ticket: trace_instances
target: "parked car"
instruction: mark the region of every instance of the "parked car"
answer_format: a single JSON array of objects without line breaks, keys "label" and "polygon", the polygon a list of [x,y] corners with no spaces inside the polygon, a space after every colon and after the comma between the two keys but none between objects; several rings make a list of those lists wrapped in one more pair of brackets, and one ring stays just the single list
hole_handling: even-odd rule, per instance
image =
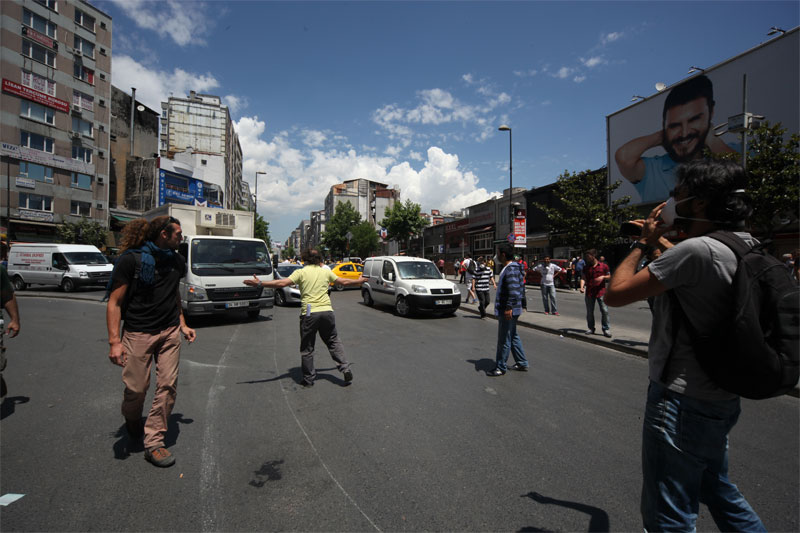
[{"label": "parked car", "polygon": [[393,306],[398,316],[407,317],[417,311],[451,315],[459,308],[461,296],[459,288],[451,281],[446,280],[433,262],[427,259],[403,256],[380,256],[366,259],[363,275],[367,278],[361,289],[363,302],[367,305],[382,304]]},{"label": "parked car", "polygon": [[[279,306],[284,306],[292,304],[301,304],[301,294],[299,289],[294,285],[289,285],[275,290],[275,304]],[[280,263],[275,271],[275,279],[282,279],[287,278],[296,270],[303,268],[303,265],[290,263]]]},{"label": "parked car", "polygon": [[[551,259],[551,263],[555,264],[563,269],[554,276],[554,284],[556,288],[569,288],[569,282],[566,270],[569,265],[569,259]],[[533,268],[543,263],[543,261],[539,261],[534,264],[530,264],[526,274],[526,284],[540,285],[541,281],[541,274]]]},{"label": "parked car", "polygon": [[[360,263],[349,262],[337,264],[330,269],[339,277],[347,279],[357,279],[361,276],[364,267]],[[344,286],[337,283],[335,284],[330,284],[338,291],[344,290]]]}]

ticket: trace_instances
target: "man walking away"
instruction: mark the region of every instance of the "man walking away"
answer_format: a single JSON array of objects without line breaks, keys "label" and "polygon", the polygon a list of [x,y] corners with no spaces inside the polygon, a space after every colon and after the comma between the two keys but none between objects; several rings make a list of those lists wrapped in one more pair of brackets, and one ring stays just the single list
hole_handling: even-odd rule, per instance
[{"label": "man walking away", "polygon": [[[641,509],[644,528],[649,531],[695,531],[699,502],[705,503],[720,531],[766,531],[763,523],[728,476],[728,435],[740,415],[740,397],[717,387],[700,366],[695,349],[683,323],[691,324],[699,335],[709,335],[719,328],[719,316],[729,316],[733,305],[732,280],[739,264],[734,253],[726,244],[704,235],[718,229],[727,229],[749,244],[755,243],[749,234],[741,232],[752,210],[743,187],[747,180],[744,169],[732,162],[697,161],[678,167],[677,186],[668,200],[655,208],[646,220],[634,221],[642,227],[641,235],[612,278],[607,297],[610,306],[623,306],[655,295],[653,325],[648,349],[649,383],[644,420],[642,451],[643,483]],[[663,254],[637,273],[636,268],[649,246],[664,250]],[[661,235],[672,228],[682,230],[690,237],[674,246]],[[682,308],[683,318],[674,310],[674,304]]]},{"label": "man walking away", "polygon": [[477,297],[479,307],[480,317],[483,318],[486,316],[486,310],[490,302],[490,284],[497,288],[492,271],[486,263],[483,256],[478,257],[478,267],[475,278],[475,290]]},{"label": "man walking away", "polygon": [[575,264],[575,289],[580,289],[581,282],[583,275],[583,270],[585,266],[585,260],[580,256]]},{"label": "man walking away", "polygon": [[357,279],[348,279],[339,277],[330,270],[321,267],[322,257],[317,249],[309,249],[303,255],[304,268],[295,270],[288,278],[269,281],[260,281],[254,274],[253,279],[244,280],[244,284],[251,286],[261,286],[269,288],[280,288],[295,284],[301,292],[300,343],[301,364],[303,377],[300,385],[307,387],[313,386],[316,376],[314,361],[315,340],[318,333],[328,349],[330,354],[348,384],[354,379],[336,330],[335,317],[328,291],[330,283],[346,286],[351,285],[360,285],[368,279],[362,276]]},{"label": "man walking away", "polygon": [[[168,422],[176,399],[181,342],[181,333],[191,344],[196,338],[195,331],[187,326],[182,311],[178,285],[186,270],[185,260],[175,251],[182,240],[180,221],[170,216],[160,216],[149,222],[139,219],[129,222],[123,230],[122,253],[112,274],[111,287],[107,307],[107,325],[110,347],[109,358],[112,363],[123,367],[122,379],[125,386],[122,409],[127,430],[132,439],[144,437],[145,459],[158,467],[168,467],[175,463],[175,457],[163,446]],[[156,365],[156,388],[151,408],[145,424],[142,419],[142,409],[149,386],[153,361]],[[125,326],[120,337],[120,320]]]},{"label": "man walking away", "polygon": [[563,269],[559,266],[551,262],[550,256],[545,256],[543,263],[534,268],[541,276],[540,286],[541,290],[544,310],[545,315],[551,314],[558,316],[556,301],[556,292],[554,282],[554,278],[555,274],[560,273]]},{"label": "man walking away", "polygon": [[495,313],[498,323],[498,334],[496,352],[496,367],[486,375],[495,377],[504,375],[507,370],[507,362],[510,352],[513,356],[516,362],[511,368],[518,371],[527,371],[529,363],[526,358],[521,340],[516,329],[518,319],[522,311],[522,299],[524,278],[519,263],[512,261],[514,251],[510,245],[502,245],[498,252],[498,258],[503,267],[498,280],[495,302]]},{"label": "man walking away", "polygon": [[604,297],[606,290],[606,281],[611,278],[609,267],[605,263],[601,263],[597,258],[597,253],[595,249],[590,249],[585,252],[585,259],[586,263],[583,269],[583,276],[580,282],[580,292],[585,294],[585,301],[587,313],[587,323],[588,329],[585,334],[595,334],[595,322],[594,313],[595,303],[597,303],[601,312],[601,324],[603,335],[610,338],[611,336],[608,315],[608,308],[605,302]]}]

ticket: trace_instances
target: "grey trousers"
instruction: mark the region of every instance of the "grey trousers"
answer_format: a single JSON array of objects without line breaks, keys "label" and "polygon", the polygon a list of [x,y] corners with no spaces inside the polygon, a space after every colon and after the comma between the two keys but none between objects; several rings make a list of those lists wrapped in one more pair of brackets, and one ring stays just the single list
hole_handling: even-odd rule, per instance
[{"label": "grey trousers", "polygon": [[342,345],[338,337],[335,324],[335,314],[331,311],[324,311],[300,316],[300,332],[301,342],[300,349],[303,379],[304,383],[313,383],[316,376],[314,365],[314,357],[315,343],[317,332],[327,347],[332,358],[337,364],[338,371],[343,372],[349,368],[350,364],[346,359]]}]

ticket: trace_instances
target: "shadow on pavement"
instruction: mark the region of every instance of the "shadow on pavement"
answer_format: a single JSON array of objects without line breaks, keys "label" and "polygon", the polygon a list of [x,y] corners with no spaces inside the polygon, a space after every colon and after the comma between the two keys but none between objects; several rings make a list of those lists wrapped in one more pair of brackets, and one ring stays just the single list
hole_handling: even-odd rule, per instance
[{"label": "shadow on pavement", "polygon": [[[187,317],[187,324],[194,329],[202,329],[237,324],[244,322],[262,322],[271,321],[273,317],[262,314],[255,318],[250,318],[246,316],[246,310],[239,312],[234,312],[226,314],[205,316]],[[271,313],[271,310],[262,310],[262,313]]]},{"label": "shadow on pavement", "polygon": [[476,372],[485,373],[494,369],[496,365],[496,361],[494,359],[485,358],[476,360],[473,359],[467,360],[467,362],[473,364]]},{"label": "shadow on pavement", "polygon": [[[608,514],[601,509],[590,505],[564,500],[560,500],[548,497],[532,491],[520,497],[529,498],[538,503],[555,505],[578,511],[589,515],[590,519],[588,527],[589,532],[610,532],[610,522]],[[532,527],[526,527],[519,530],[522,531],[547,531],[549,530]]]},{"label": "shadow on pavement", "polygon": [[[144,450],[142,439],[138,439],[132,440],[128,434],[124,422],[111,436],[117,439],[112,446],[115,459],[121,460],[125,460],[133,453],[143,452]],[[174,445],[177,441],[180,431],[179,424],[190,424],[195,421],[189,418],[185,418],[181,413],[173,413],[168,420],[167,431],[164,437],[164,446],[168,448]],[[142,420],[146,424],[146,417]]]},{"label": "shadow on pavement", "polygon": [[0,420],[4,419],[9,416],[15,413],[15,409],[16,405],[28,403],[30,400],[30,398],[25,396],[17,396],[13,397],[8,397],[4,398],[0,407]]},{"label": "shadow on pavement", "polygon": [[[286,379],[290,379],[294,380],[296,384],[301,385],[303,379],[301,367],[293,367],[286,372],[275,377],[257,380],[237,382],[236,384],[256,384],[273,382]],[[325,380],[340,386],[347,386],[351,385],[342,378],[341,378],[336,367],[328,368],[316,368],[316,381]],[[332,372],[335,374],[330,374],[326,372]]]}]

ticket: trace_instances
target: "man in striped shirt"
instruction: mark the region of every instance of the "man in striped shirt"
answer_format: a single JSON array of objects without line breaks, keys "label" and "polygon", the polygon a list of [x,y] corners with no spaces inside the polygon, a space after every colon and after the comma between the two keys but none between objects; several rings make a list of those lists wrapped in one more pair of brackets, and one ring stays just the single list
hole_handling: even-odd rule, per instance
[{"label": "man in striped shirt", "polygon": [[496,367],[487,373],[488,376],[503,376],[506,372],[509,353],[513,355],[515,363],[511,368],[518,371],[528,371],[528,363],[525,355],[521,340],[516,330],[517,321],[522,311],[522,301],[524,286],[524,276],[519,263],[513,261],[513,248],[509,245],[502,245],[498,252],[498,258],[503,267],[498,280],[495,307],[495,314],[498,320],[498,334],[496,356]]},{"label": "man in striped shirt", "polygon": [[486,316],[486,310],[490,301],[490,285],[497,287],[494,278],[492,270],[487,265],[483,256],[478,257],[478,265],[474,279],[475,281],[475,290],[477,297],[481,319]]}]

